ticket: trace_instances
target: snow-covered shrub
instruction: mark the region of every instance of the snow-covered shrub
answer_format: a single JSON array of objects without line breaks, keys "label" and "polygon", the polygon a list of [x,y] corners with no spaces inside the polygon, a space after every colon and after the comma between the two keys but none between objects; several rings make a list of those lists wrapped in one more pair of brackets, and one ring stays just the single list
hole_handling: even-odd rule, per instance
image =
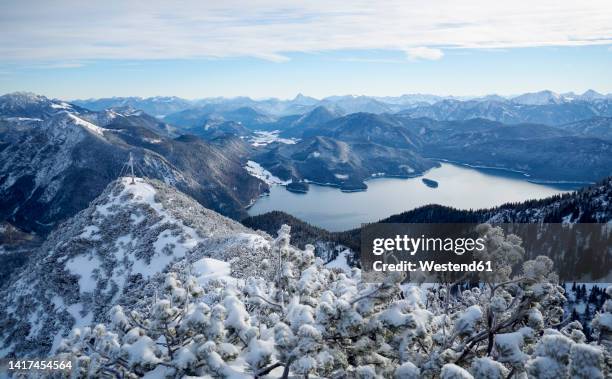
[{"label": "snow-covered shrub", "polygon": [[[603,350],[595,346],[580,343],[576,343],[571,348],[571,352],[570,377],[577,379],[597,379],[604,378],[604,354]],[[608,376],[610,373],[608,369]]]},{"label": "snow-covered shrub", "polygon": [[396,368],[394,376],[397,379],[416,379],[420,378],[420,372],[419,368],[414,365],[413,363],[409,362],[405,362],[400,366]]},{"label": "snow-covered shrub", "polygon": [[605,302],[602,309],[602,312],[597,314],[593,319],[593,323],[594,333],[598,340],[598,342],[605,346],[608,350],[608,351],[612,350],[612,286],[610,286],[606,289],[606,293],[609,298]]},{"label": "snow-covered shrub", "polygon": [[470,371],[472,375],[476,378],[483,379],[500,379],[508,377],[509,370],[502,364],[488,357],[482,357],[474,359],[471,365]]},{"label": "snow-covered shrub", "polygon": [[78,329],[64,342],[61,351],[77,358],[76,376],[126,375],[140,376],[154,371],[159,377],[208,376],[223,378],[260,377],[385,378],[546,378],[604,378],[612,374],[610,348],[612,301],[608,301],[592,323],[598,340],[588,345],[579,322],[568,322],[563,313],[564,291],[557,284],[551,260],[541,257],[524,263],[519,275],[513,275],[511,267],[519,262],[523,254],[520,239],[514,236],[505,236],[501,229],[483,225],[478,230],[488,243],[481,257],[495,261],[497,271],[481,276],[479,286],[453,293],[454,283],[443,283],[428,288],[403,284],[403,275],[389,275],[381,283],[364,283],[359,270],[330,269],[314,256],[312,245],[299,250],[290,244],[290,228],[283,225],[273,243],[267,265],[273,273],[238,281],[211,281],[202,286],[186,272],[168,273],[162,287],[164,292],[146,309],[129,311],[119,306],[112,309],[109,326]]},{"label": "snow-covered shrub", "polygon": [[473,379],[473,376],[467,371],[461,367],[453,364],[445,364],[442,368],[440,376],[441,379]]}]

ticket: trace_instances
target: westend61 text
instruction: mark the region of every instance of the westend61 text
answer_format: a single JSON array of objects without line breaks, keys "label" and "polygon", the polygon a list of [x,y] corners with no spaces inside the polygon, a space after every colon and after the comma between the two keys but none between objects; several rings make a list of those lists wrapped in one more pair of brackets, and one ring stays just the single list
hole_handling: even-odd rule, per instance
[{"label": "westend61 text", "polygon": [[437,263],[434,261],[418,261],[418,264],[414,262],[404,261],[393,263],[384,263],[381,261],[375,261],[372,266],[374,271],[381,272],[391,271],[392,272],[413,272],[417,271],[436,272],[492,272],[492,266],[490,261],[473,261],[470,263],[454,263],[450,262],[446,263]]}]

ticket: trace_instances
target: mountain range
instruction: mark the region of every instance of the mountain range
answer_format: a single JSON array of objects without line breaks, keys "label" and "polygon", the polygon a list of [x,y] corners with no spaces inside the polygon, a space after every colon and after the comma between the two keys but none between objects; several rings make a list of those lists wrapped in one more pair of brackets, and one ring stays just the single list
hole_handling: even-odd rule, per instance
[{"label": "mountain range", "polygon": [[[545,90],[513,96],[458,97],[411,94],[396,97],[334,96],[318,99],[301,95],[289,100],[270,99],[258,100],[242,97],[229,99],[215,98],[186,101],[174,99],[180,111],[155,115],[185,132],[211,140],[227,135],[239,136],[245,140],[252,139],[256,131],[278,131],[281,137],[301,140],[296,144],[268,144],[252,153],[251,158],[273,174],[284,180],[330,184],[348,190],[367,189],[365,180],[374,176],[417,176],[438,163],[427,160],[446,160],[476,166],[485,166],[522,172],[535,181],[592,182],[609,174],[612,127],[612,96],[589,90],[581,94],[571,92],[561,94]],[[93,107],[142,103],[143,110],[161,102],[160,98],[141,99],[127,98],[113,98],[93,101],[76,101],[79,106]],[[342,163],[349,156],[352,164]]]},{"label": "mountain range", "polygon": [[556,105],[585,102],[598,102],[612,99],[612,94],[601,94],[593,90],[588,90],[581,94],[576,94],[572,92],[560,94],[547,90],[529,93],[514,96],[489,95],[480,97],[470,97],[442,96],[423,94],[407,94],[395,97],[357,96],[352,95],[338,96],[331,96],[321,99],[305,96],[299,93],[294,99],[284,100],[274,98],[257,100],[246,97],[226,98],[208,98],[193,100],[184,99],[176,97],[152,97],[148,98],[134,97],[119,97],[95,99],[73,100],[71,103],[93,110],[101,110],[117,107],[130,106],[160,118],[191,109],[200,114],[215,111],[220,112],[247,107],[253,108],[261,113],[278,117],[295,114],[304,114],[321,105],[336,112],[346,114],[359,112],[378,113],[395,113],[409,108],[427,106],[446,101],[462,103],[504,103],[518,105]]},{"label": "mountain range", "polygon": [[439,121],[428,118],[414,118],[404,113],[392,114],[353,113],[326,121],[300,124],[299,128],[291,127],[280,131],[280,136],[298,138],[298,144],[273,144],[262,149],[252,158],[281,179],[295,178],[320,183],[328,183],[342,187],[345,182],[353,189],[355,183],[363,182],[367,179],[380,176],[393,176],[408,177],[418,175],[437,165],[437,161],[446,160],[468,165],[488,167],[522,172],[533,181],[593,182],[610,174],[612,165],[612,142],[609,135],[612,130],[612,118],[600,117],[558,126],[551,126],[528,123],[510,125],[480,118],[456,121]]},{"label": "mountain range", "polygon": [[[612,120],[609,96],[589,91],[580,96],[543,91],[508,99],[492,96],[468,100],[420,95],[385,98],[338,96],[319,100],[301,95],[289,101],[271,99],[258,101],[247,98],[224,99],[220,98],[191,101],[174,98],[118,98],[68,102],[28,93],[14,93],[0,97],[0,218],[26,232],[47,233],[63,220],[81,210],[124,170],[129,155],[133,156],[138,174],[162,180],[190,195],[203,205],[236,219],[246,217],[245,208],[268,189],[268,184],[246,171],[247,162],[252,161],[283,181],[294,181],[287,188],[305,191],[309,182],[336,186],[345,191],[365,190],[369,179],[382,176],[410,177],[420,175],[445,160],[468,165],[491,167],[522,172],[534,181],[589,183],[611,174],[612,160]],[[142,107],[159,114],[152,104],[160,104],[178,111],[163,117],[148,114]],[[391,108],[400,111],[380,113],[380,104],[389,104]],[[545,123],[523,122],[529,118],[544,119]]]},{"label": "mountain range", "polygon": [[129,154],[133,157],[138,175],[157,178],[178,188],[208,207],[236,218],[246,215],[244,208],[267,188],[266,184],[248,174],[244,169],[243,154],[248,145],[234,141],[217,141],[213,144],[202,139],[185,135],[175,136],[174,128],[142,112],[127,108],[92,111],[70,104],[30,94],[19,93],[0,97],[0,220],[6,220],[23,230],[45,234],[63,220],[81,210],[124,170]]}]

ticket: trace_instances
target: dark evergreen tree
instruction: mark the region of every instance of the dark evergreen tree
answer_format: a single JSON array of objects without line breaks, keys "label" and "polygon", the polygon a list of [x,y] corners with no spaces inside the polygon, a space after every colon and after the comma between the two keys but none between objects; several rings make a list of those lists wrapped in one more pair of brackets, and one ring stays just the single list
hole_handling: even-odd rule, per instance
[{"label": "dark evergreen tree", "polygon": [[576,308],[572,308],[571,316],[571,320],[574,321],[578,321],[580,320],[580,316],[576,310]]},{"label": "dark evergreen tree", "polygon": [[589,322],[592,318],[592,314],[590,306],[591,305],[587,302],[585,309],[583,313],[583,317],[582,319],[584,323],[585,324]]}]

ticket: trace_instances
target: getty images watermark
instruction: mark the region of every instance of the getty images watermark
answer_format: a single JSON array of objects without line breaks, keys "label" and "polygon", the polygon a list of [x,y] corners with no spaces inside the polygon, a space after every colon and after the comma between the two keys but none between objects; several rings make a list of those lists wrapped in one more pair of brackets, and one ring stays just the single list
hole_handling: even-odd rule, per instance
[{"label": "getty images watermark", "polygon": [[363,278],[367,281],[378,281],[393,272],[405,272],[407,280],[422,282],[479,281],[482,276],[494,273],[496,269],[496,259],[512,256],[516,270],[520,270],[522,263],[538,256],[545,256],[551,259],[561,281],[611,282],[612,253],[611,226],[607,224],[501,224],[497,225],[479,224],[396,224],[377,223],[364,225],[361,232],[361,249],[360,256]]}]

